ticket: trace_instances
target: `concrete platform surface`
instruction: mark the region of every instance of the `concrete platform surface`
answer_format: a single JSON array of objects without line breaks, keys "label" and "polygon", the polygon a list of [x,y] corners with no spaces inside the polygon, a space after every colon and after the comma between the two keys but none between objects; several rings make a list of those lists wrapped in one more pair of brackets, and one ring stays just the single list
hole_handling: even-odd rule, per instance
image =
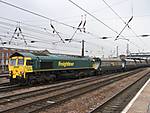
[{"label": "concrete platform surface", "polygon": [[130,102],[126,107],[121,113],[150,113],[150,79],[149,79],[140,90],[136,95]]}]

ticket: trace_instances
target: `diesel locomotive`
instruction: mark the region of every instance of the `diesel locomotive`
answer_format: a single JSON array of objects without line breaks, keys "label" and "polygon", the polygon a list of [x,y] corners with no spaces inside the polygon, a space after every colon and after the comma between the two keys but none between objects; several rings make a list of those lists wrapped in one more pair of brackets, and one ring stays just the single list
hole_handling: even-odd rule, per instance
[{"label": "diesel locomotive", "polygon": [[96,58],[94,59],[89,57],[85,57],[66,55],[57,55],[53,54],[37,53],[29,53],[17,52],[13,54],[12,54],[9,59],[9,73],[10,83],[14,84],[19,82],[22,83],[32,84],[33,82],[50,81],[62,76],[69,77],[76,77],[87,76],[93,74],[99,67],[100,63],[100,59]]},{"label": "diesel locomotive", "polygon": [[33,84],[37,82],[46,82],[53,81],[57,78],[65,77],[70,78],[77,78],[88,76],[96,75],[100,75],[104,73],[113,72],[123,71],[137,68],[147,66],[149,66],[149,62],[145,60],[121,59],[107,59],[93,58],[86,56],[85,57],[70,55],[55,54],[45,53],[23,52],[17,52],[13,54],[12,54],[9,59],[9,66],[8,64],[9,71],[9,75],[10,83],[13,84],[19,83],[26,84]]}]

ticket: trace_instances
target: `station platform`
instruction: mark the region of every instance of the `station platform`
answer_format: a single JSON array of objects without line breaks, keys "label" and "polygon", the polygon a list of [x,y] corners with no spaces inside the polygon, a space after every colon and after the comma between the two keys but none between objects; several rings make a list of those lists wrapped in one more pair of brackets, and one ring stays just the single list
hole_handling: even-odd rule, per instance
[{"label": "station platform", "polygon": [[121,113],[150,113],[150,78],[139,91],[135,96],[125,108]]}]

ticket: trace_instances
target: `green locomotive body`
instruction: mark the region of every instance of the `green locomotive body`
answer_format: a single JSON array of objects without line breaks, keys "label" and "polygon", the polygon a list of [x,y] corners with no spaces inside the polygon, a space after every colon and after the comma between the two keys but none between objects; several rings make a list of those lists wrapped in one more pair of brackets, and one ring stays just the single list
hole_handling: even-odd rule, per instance
[{"label": "green locomotive body", "polygon": [[[99,63],[97,63],[101,61],[96,60],[96,61],[92,58],[88,57],[84,57],[68,55],[53,54],[37,53],[31,53],[33,52],[27,53],[17,52],[10,56],[9,73],[10,71],[10,81],[12,82],[16,81],[28,83],[38,81],[38,82],[43,81],[50,81],[56,78],[61,77],[65,77],[72,78],[77,77],[86,76],[90,75],[95,72],[95,69],[98,68]],[[11,61],[15,61],[13,60],[17,61],[12,65],[11,62]],[[21,60],[23,61],[22,65],[20,65]]]}]

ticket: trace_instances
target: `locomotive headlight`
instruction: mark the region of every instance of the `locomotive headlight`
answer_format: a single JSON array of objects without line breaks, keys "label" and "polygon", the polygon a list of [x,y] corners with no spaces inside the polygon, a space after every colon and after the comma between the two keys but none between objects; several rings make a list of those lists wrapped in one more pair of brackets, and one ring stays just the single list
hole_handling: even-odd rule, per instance
[{"label": "locomotive headlight", "polygon": [[20,72],[23,76],[24,72],[23,71]]},{"label": "locomotive headlight", "polygon": [[95,62],[95,59],[92,59],[93,62]]},{"label": "locomotive headlight", "polygon": [[14,73],[11,71],[9,71],[9,75],[12,75]]}]

